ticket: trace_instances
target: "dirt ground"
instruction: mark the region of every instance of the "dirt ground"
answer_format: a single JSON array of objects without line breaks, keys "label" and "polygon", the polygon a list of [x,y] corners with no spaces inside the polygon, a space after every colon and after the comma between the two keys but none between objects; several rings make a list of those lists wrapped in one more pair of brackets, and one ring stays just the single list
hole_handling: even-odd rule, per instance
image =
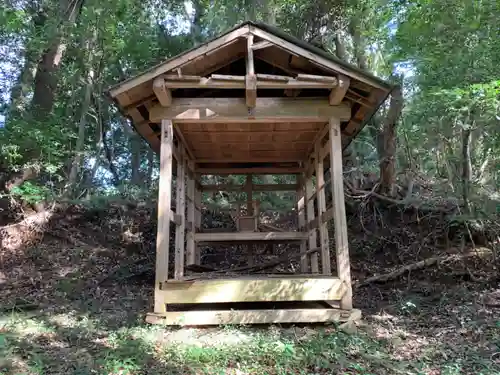
[{"label": "dirt ground", "polygon": [[[152,307],[154,243],[154,212],[146,208],[112,205],[103,209],[93,209],[76,206],[66,208],[52,217],[49,225],[41,229],[18,229],[25,240],[16,242],[4,235],[0,259],[0,374],[255,374],[500,374],[500,292],[495,249],[476,246],[460,238],[450,241],[439,216],[420,216],[416,213],[382,214],[376,221],[366,207],[349,212],[350,246],[354,284],[354,305],[362,310],[364,318],[356,333],[346,334],[333,325],[185,328],[168,328],[145,325],[144,316]],[[368,277],[389,272],[431,256],[445,256],[446,260],[381,283],[362,284]],[[238,260],[239,250],[233,258],[224,257],[229,264]],[[205,249],[206,254],[214,253],[214,249]],[[472,256],[461,257],[466,252]]]}]

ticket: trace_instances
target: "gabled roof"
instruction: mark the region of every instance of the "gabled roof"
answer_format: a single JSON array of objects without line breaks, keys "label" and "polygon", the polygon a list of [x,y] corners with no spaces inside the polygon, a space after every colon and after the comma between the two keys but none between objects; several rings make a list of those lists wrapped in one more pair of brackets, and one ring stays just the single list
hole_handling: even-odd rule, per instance
[{"label": "gabled roof", "polygon": [[[123,113],[131,118],[136,129],[151,145],[154,149],[158,149],[158,128],[150,119],[149,112],[158,102],[153,90],[153,80],[164,75],[200,76],[205,77],[215,73],[244,75],[244,62],[246,51],[246,36],[250,34],[254,36],[255,49],[256,73],[296,75],[298,74],[348,77],[351,83],[343,101],[351,107],[352,118],[342,124],[344,147],[359,132],[389,94],[393,87],[388,83],[341,60],[333,55],[267,24],[247,21],[237,26],[217,37],[163,62],[110,88],[109,93]],[[240,95],[229,90],[218,90],[211,85],[210,89],[177,89],[171,93],[174,98],[201,96],[223,97]],[[303,90],[298,94],[292,94],[306,97],[324,95],[320,90]],[[278,90],[273,90],[273,97]]]}]

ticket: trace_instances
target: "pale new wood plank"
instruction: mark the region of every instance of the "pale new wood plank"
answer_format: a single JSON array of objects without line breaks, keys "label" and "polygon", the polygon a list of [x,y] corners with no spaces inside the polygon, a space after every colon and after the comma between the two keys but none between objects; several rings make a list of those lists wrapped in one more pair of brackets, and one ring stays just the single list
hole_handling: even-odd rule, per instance
[{"label": "pale new wood plank", "polygon": [[195,240],[198,242],[215,242],[238,241],[299,241],[307,238],[307,233],[299,232],[240,232],[242,233],[234,232],[228,233],[195,233]]},{"label": "pale new wood plank", "polygon": [[156,254],[155,283],[155,296],[154,311],[158,313],[165,312],[165,305],[162,297],[160,293],[161,284],[168,280],[169,248],[170,224],[171,200],[172,178],[172,159],[173,133],[172,122],[168,120],[164,120],[161,125],[162,131],[161,137],[160,160],[159,195],[158,200],[158,218],[157,231]]},{"label": "pale new wood plank", "polygon": [[322,217],[326,209],[326,199],[324,185],[325,185],[324,172],[324,164],[323,159],[319,157],[319,143],[315,147],[316,157],[315,165],[316,175],[316,192],[318,212],[318,217],[320,218],[319,233],[321,252],[322,273],[325,275],[331,275],[331,264],[330,257],[329,238],[327,224],[322,222]]},{"label": "pale new wood plank", "polygon": [[201,56],[232,43],[237,43],[237,39],[249,33],[249,27],[246,25],[218,38],[195,49],[186,52],[153,68],[142,74],[119,84],[110,90],[110,95],[114,97],[129,90],[134,87],[151,80],[162,74],[180,67],[190,61]]},{"label": "pale new wood plank", "polygon": [[198,311],[168,312],[162,315],[156,314],[148,314],[145,321],[151,324],[158,324],[182,326],[205,325],[251,324],[297,323],[345,322],[346,321],[357,321],[361,320],[361,310],[350,310],[350,311],[335,309],[271,309],[266,310],[246,310]]},{"label": "pale new wood plank", "polygon": [[[149,112],[150,121],[158,122],[165,118],[171,119],[178,123],[185,122],[195,122],[200,123],[207,122],[245,122],[249,120],[248,109],[245,98],[174,98],[170,107],[164,107],[160,105],[153,106]],[[351,111],[348,105],[343,104],[339,106],[330,106],[327,98],[256,98],[255,119],[249,119],[253,121],[260,119],[266,122],[287,121],[298,121],[302,122],[313,121],[317,122],[322,121],[326,122],[332,117],[336,117],[343,121],[349,120],[351,116]]]},{"label": "pale new wood plank", "polygon": [[352,309],[352,290],[347,229],[347,224],[345,208],[343,182],[342,153],[341,137],[340,122],[336,119],[331,119],[329,132],[331,141],[330,163],[331,169],[332,191],[334,216],[337,268],[337,275],[346,284],[346,293],[341,300],[341,308],[348,310]]},{"label": "pale new wood plank", "polygon": [[343,283],[337,277],[310,278],[306,276],[296,277],[256,277],[240,278],[214,279],[169,282],[162,285],[162,293],[167,304],[208,303],[239,302],[278,301],[307,301],[330,300],[340,300],[345,292]]},{"label": "pale new wood plank", "polygon": [[[224,89],[245,88],[245,76],[227,75],[228,76],[215,74],[208,78],[202,76],[197,80],[165,80],[166,87],[173,89],[184,89],[189,88],[198,89],[196,88],[205,89],[209,88]],[[337,82],[327,81],[317,81],[301,80],[290,77],[282,76],[275,76],[263,74],[259,74],[254,76],[256,77],[256,87],[259,89],[283,89],[287,90],[292,89],[316,89],[314,88],[332,89],[337,86]]]},{"label": "pale new wood plank", "polygon": [[176,226],[175,239],[175,264],[174,279],[181,279],[184,275],[185,251],[185,181],[186,159],[184,153],[181,151],[181,160],[178,161],[177,166],[177,172],[176,181],[177,185],[176,196],[176,213],[181,216],[181,220],[180,224]]},{"label": "pale new wood plank", "polygon": [[[307,221],[309,222],[315,219],[314,199],[312,199],[314,195],[314,188],[313,181],[311,176],[306,177],[306,185],[305,183],[307,206]],[[308,229],[308,239],[309,249],[317,248],[317,236],[316,229]],[[319,273],[319,268],[318,253],[312,253],[311,256],[311,273]]]},{"label": "pale new wood plank", "polygon": [[273,44],[267,41],[263,41],[255,43],[252,46],[253,51],[266,48],[272,46]]},{"label": "pale new wood plank", "polygon": [[350,84],[350,80],[347,76],[341,75],[339,75],[337,88],[332,89],[332,90],[329,96],[329,101],[330,105],[340,105],[347,92],[349,88]]}]

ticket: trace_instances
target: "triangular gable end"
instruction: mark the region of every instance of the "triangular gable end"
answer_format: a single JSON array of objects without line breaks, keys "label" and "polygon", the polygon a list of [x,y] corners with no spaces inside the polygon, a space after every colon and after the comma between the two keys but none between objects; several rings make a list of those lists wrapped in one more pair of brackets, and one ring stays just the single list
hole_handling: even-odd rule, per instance
[{"label": "triangular gable end", "polygon": [[[181,79],[187,84],[178,84],[173,96],[169,90],[165,94],[164,100],[171,101],[173,97],[190,97],[193,92],[188,89],[204,87],[200,85],[194,86],[189,84],[190,76],[195,81],[201,78],[212,83],[206,85],[208,90],[217,91],[217,80],[233,80],[234,89],[245,88],[245,82],[236,80],[244,77],[248,46],[248,40],[252,38],[253,57],[255,61],[255,74],[266,80],[293,79],[287,83],[292,89],[284,92],[286,96],[294,96],[301,91],[299,79],[304,77],[311,82],[315,77],[336,78],[340,84],[347,84],[346,88],[337,92],[337,97],[330,95],[330,102],[346,102],[353,110],[351,119],[342,125],[345,147],[358,132],[385,99],[392,89],[389,84],[342,61],[322,50],[295,38],[269,25],[247,22],[218,37],[168,60],[150,69],[111,88],[109,92],[117,103],[121,111],[130,117],[139,133],[146,138],[153,148],[157,149],[157,139],[153,141],[151,135],[156,132],[154,124],[157,120],[151,118],[150,110],[161,98],[163,87],[154,87],[160,78]],[[311,96],[327,85],[327,81],[318,84],[318,90],[302,90],[301,96]],[[260,87],[274,87],[271,83],[267,85],[261,83]]]}]

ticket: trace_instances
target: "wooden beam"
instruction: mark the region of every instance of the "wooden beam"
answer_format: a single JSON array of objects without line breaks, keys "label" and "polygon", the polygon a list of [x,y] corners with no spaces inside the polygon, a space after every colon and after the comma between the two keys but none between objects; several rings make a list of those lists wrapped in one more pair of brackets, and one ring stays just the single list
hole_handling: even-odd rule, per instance
[{"label": "wooden beam", "polygon": [[167,118],[179,123],[202,122],[254,122],[285,121],[290,122],[327,121],[332,117],[336,117],[343,121],[349,120],[351,116],[351,110],[347,105],[331,106],[326,98],[257,98],[256,103],[254,118],[249,118],[247,105],[244,98],[174,98],[171,107],[165,107],[157,104],[150,109],[150,121],[157,122]]},{"label": "wooden beam", "polygon": [[332,89],[332,90],[329,96],[329,101],[330,105],[340,105],[349,88],[350,84],[350,80],[347,76],[341,75],[339,75],[337,88]]},{"label": "wooden beam", "polygon": [[283,301],[307,301],[330,300],[339,300],[345,294],[343,283],[336,277],[312,277],[308,275],[268,277],[264,275],[235,278],[211,279],[183,281],[175,281],[163,284],[162,288],[167,304],[210,303]]},{"label": "wooden beam", "polygon": [[[227,75],[213,75],[209,78],[198,76],[197,80],[192,79],[188,80],[165,80],[166,87],[173,89],[187,88],[198,89],[246,89],[245,76]],[[257,74],[256,77],[256,88],[261,89],[332,89],[336,87],[337,83],[333,83],[329,81],[316,81],[300,80],[290,77],[287,79],[280,79],[277,77],[288,77],[286,76],[274,76],[273,80],[270,75]]]},{"label": "wooden beam", "polygon": [[203,175],[236,175],[255,174],[264,175],[268,174],[277,175],[288,175],[293,174],[300,173],[304,171],[304,169],[300,167],[273,167],[239,168],[224,168],[220,167],[218,168],[196,167],[196,172]]},{"label": "wooden beam", "polygon": [[135,87],[141,84],[154,79],[156,77],[164,73],[174,70],[199,57],[231,44],[237,43],[240,38],[249,33],[249,26],[245,25],[214,40],[202,45],[195,49],[192,49],[176,57],[156,66],[144,73],[134,78],[125,81],[115,86],[110,89],[110,95],[114,97]]},{"label": "wooden beam", "polygon": [[[202,204],[202,192],[198,189],[199,183],[199,175],[196,174],[194,177],[195,179],[195,191],[194,204],[196,209],[195,212],[195,218],[194,222],[195,226],[195,233],[201,231],[201,218],[202,214],[201,210]],[[201,249],[195,241],[195,260],[194,264],[201,264]]]},{"label": "wooden beam", "polygon": [[257,73],[256,76],[258,80],[267,81],[287,82],[294,79],[292,78],[294,77],[278,75],[264,74]]},{"label": "wooden beam", "polygon": [[159,77],[154,80],[153,85],[153,90],[161,105],[165,107],[169,107],[172,103],[172,94],[170,89],[165,85],[165,81],[163,78]]},{"label": "wooden beam", "polygon": [[346,286],[346,292],[341,300],[340,305],[342,309],[352,310],[352,289],[350,267],[349,252],[347,230],[347,224],[345,208],[343,184],[342,151],[340,122],[336,119],[331,119],[329,125],[329,130],[331,142],[330,164],[332,187],[333,206],[335,215],[334,219],[336,251],[337,269],[337,274]]},{"label": "wooden beam", "polygon": [[184,276],[185,250],[185,182],[186,160],[184,153],[181,151],[181,158],[177,164],[177,171],[176,182],[177,186],[176,195],[176,213],[182,216],[181,223],[176,227],[175,238],[175,267],[174,278],[178,280]]},{"label": "wooden beam", "polygon": [[164,302],[160,295],[161,285],[168,280],[169,250],[170,224],[171,200],[172,178],[172,163],[173,133],[172,122],[168,120],[163,120],[161,126],[162,132],[161,136],[160,159],[159,194],[158,201],[158,218],[157,231],[156,254],[155,283],[155,296],[154,311],[157,313],[162,313],[166,310]]},{"label": "wooden beam", "polygon": [[307,233],[299,232],[229,232],[225,233],[195,233],[195,240],[198,242],[216,242],[239,241],[299,241],[307,238]]},{"label": "wooden beam", "polygon": [[254,59],[252,47],[253,45],[253,34],[249,34],[247,37],[247,43],[246,66],[245,88],[246,90],[246,105],[250,108],[254,108],[256,104],[257,92],[257,79],[255,75]]},{"label": "wooden beam", "polygon": [[272,46],[273,44],[267,41],[262,41],[260,42],[254,43],[251,47],[254,51],[257,50],[266,48]]},{"label": "wooden beam", "polygon": [[307,74],[298,74],[296,78],[301,81],[325,82],[336,86],[338,83],[337,78],[332,76],[313,75]]},{"label": "wooden beam", "polygon": [[196,264],[196,252],[194,236],[196,231],[195,214],[195,181],[194,177],[192,173],[187,173],[187,198],[188,196],[187,205],[187,222],[190,223],[190,227],[187,232],[186,242],[186,246],[187,264]]},{"label": "wooden beam", "polygon": [[[303,174],[296,177],[299,181],[297,189],[297,201],[298,221],[299,231],[303,231],[303,226],[304,228],[306,222],[305,191]],[[302,273],[309,273],[309,258],[306,254],[300,257],[300,265]],[[300,244],[300,253],[305,253],[307,250],[307,246],[305,238]]]},{"label": "wooden beam", "polygon": [[[309,222],[315,218],[314,200],[312,198],[314,194],[314,188],[313,181],[311,176],[306,177],[306,182],[305,186],[307,206],[306,219]],[[312,229],[308,228],[308,241],[309,249],[317,248],[317,236],[316,229]],[[312,253],[311,256],[311,272],[316,274],[319,273],[319,268],[318,253]]]},{"label": "wooden beam", "polygon": [[[278,191],[276,192],[285,191],[297,191],[299,185],[295,184],[252,184],[252,191],[259,192],[267,192]],[[246,185],[221,184],[219,185],[201,185],[202,191],[210,192],[217,191],[243,191]]]},{"label": "wooden beam", "polygon": [[322,222],[321,218],[326,210],[326,198],[324,186],[325,185],[324,172],[324,166],[323,159],[319,157],[319,142],[315,148],[316,158],[315,162],[316,178],[316,191],[317,201],[318,217],[320,222],[319,229],[319,233],[321,252],[322,273],[325,275],[331,275],[331,266],[330,253],[328,229],[327,224]]}]

